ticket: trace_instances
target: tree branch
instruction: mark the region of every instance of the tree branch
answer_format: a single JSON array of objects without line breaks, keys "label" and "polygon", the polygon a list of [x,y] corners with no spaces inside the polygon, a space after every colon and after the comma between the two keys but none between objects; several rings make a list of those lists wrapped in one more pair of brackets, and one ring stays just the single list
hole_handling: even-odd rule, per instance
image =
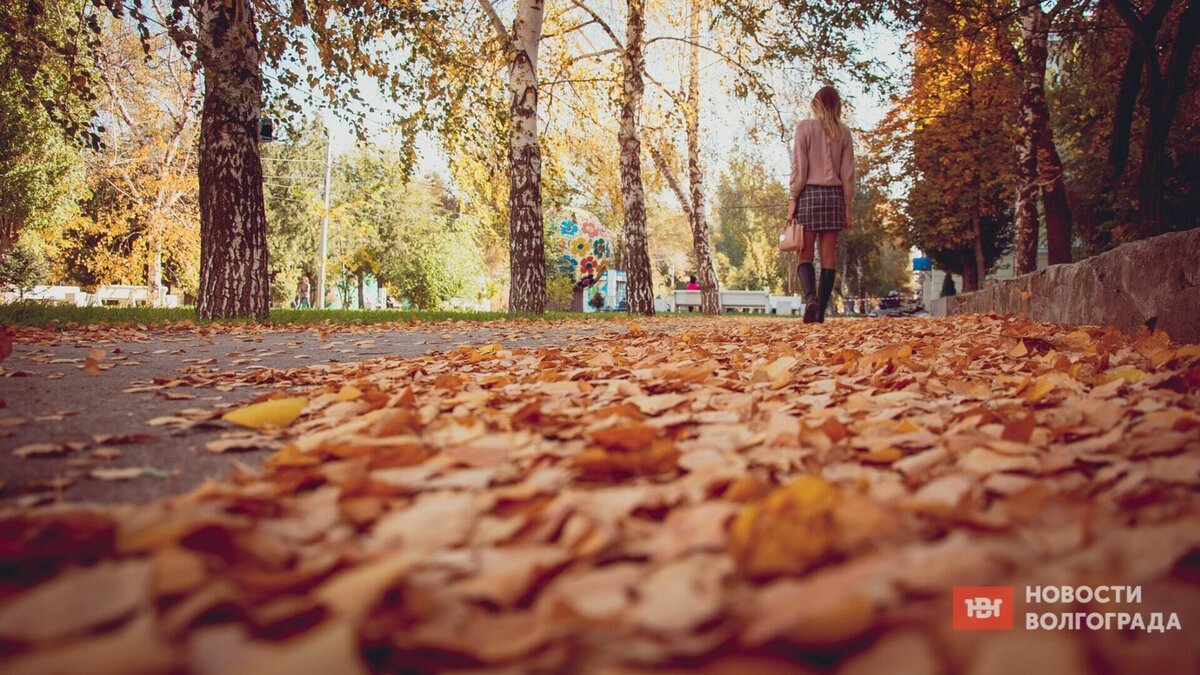
[{"label": "tree branch", "polygon": [[502,20],[496,11],[490,0],[478,0],[481,7],[488,17],[499,38],[507,45],[512,45],[513,39],[509,33]]},{"label": "tree branch", "polygon": [[580,0],[572,0],[573,5],[579,8],[592,17],[592,20],[596,22],[609,37],[613,42],[618,51],[624,55],[625,47],[611,27],[594,11]]}]

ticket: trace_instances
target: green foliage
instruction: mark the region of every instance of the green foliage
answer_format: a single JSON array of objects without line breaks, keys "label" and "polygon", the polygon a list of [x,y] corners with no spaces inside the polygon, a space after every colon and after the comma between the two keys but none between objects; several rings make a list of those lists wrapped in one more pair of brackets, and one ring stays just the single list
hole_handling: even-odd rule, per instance
[{"label": "green foliage", "polygon": [[594,309],[599,310],[603,308],[605,303],[605,297],[603,293],[597,291],[592,293],[589,299],[589,305]]},{"label": "green foliage", "polygon": [[0,289],[15,291],[21,299],[36,286],[44,282],[48,273],[48,267],[43,256],[29,244],[23,241],[18,241],[15,245],[10,247],[0,258]]},{"label": "green foliage", "polygon": [[[264,192],[268,226],[267,236],[269,268],[272,279],[292,279],[293,284],[288,293],[295,292],[294,282],[303,274],[315,282],[319,268],[319,241],[326,142],[326,130],[318,119],[304,121],[290,136],[263,146]],[[273,287],[273,299],[278,295]]]},{"label": "green foliage", "polygon": [[574,292],[574,284],[572,279],[560,272],[555,272],[546,276],[547,292],[547,307],[552,311],[569,311],[573,302]]},{"label": "green foliage", "polygon": [[[99,138],[91,123],[98,82],[94,72],[95,50],[100,41],[101,25],[89,6],[65,0],[40,0],[36,2],[0,2],[0,89],[4,98],[0,105],[2,116],[22,118],[28,129],[46,133],[53,129],[60,138],[64,130],[67,137],[97,147]],[[48,136],[9,138],[11,127],[3,126],[0,137],[19,142],[36,142]],[[4,120],[3,125],[13,124],[12,118]]]},{"label": "green foliage", "polygon": [[[72,197],[80,184],[82,173],[78,151],[63,139],[63,125],[79,131],[91,113],[77,96],[69,95],[71,77],[87,79],[81,71],[85,64],[81,56],[68,58],[70,34],[78,25],[77,5],[59,0],[38,3],[10,2],[0,3],[0,194],[5,202],[0,206],[0,252],[13,243],[22,230],[46,230],[65,223],[74,210]],[[43,106],[42,97],[53,101]]]},{"label": "green foliage", "polygon": [[482,281],[484,270],[472,223],[464,219],[450,220],[443,217],[420,221],[399,233],[397,255],[388,258],[381,270],[381,277],[386,279],[390,289],[419,309],[438,309],[454,298],[474,300],[480,297],[484,287]]},{"label": "green foliage", "polygon": [[778,249],[779,235],[787,214],[788,190],[782,183],[772,177],[760,159],[736,153],[730,158],[727,168],[721,173],[717,186],[717,225],[715,229],[715,251],[718,261],[718,271],[724,287],[731,288],[779,291],[787,276],[790,256],[781,255]]},{"label": "green foliage", "polygon": [[878,185],[868,180],[864,171],[866,162],[860,162],[855,199],[852,205],[852,227],[839,235],[837,250],[839,278],[849,297],[880,297],[893,290],[906,290],[911,283],[910,260],[908,252],[888,229],[887,222],[893,215],[894,207]]}]

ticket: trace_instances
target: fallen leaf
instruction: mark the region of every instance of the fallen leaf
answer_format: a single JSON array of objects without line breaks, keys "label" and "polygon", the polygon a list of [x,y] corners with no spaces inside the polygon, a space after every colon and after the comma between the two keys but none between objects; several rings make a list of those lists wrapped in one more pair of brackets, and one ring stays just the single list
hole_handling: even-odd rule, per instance
[{"label": "fallen leaf", "polygon": [[12,640],[42,642],[75,634],[92,627],[108,623],[128,615],[147,601],[150,588],[151,565],[145,560],[129,560],[118,562],[105,562],[89,568],[71,570],[0,605],[0,637]]},{"label": "fallen leaf", "polygon": [[832,553],[835,535],[833,513],[840,501],[839,490],[822,479],[814,476],[802,476],[787,486],[775,490],[761,501],[744,507],[734,520],[730,529],[730,549],[742,572],[751,577],[767,577],[785,574],[801,574],[822,561]]},{"label": "fallen leaf", "polygon": [[62,456],[68,453],[70,449],[66,444],[41,442],[21,446],[13,450],[13,455],[20,458],[41,457],[55,457]]},{"label": "fallen leaf", "polygon": [[224,414],[221,419],[247,427],[257,429],[269,427],[286,427],[299,418],[308,402],[308,398],[300,397],[273,399],[249,405]]},{"label": "fallen leaf", "polygon": [[88,351],[85,360],[85,364],[83,367],[84,372],[90,375],[98,375],[102,372],[98,363],[105,358],[107,352],[103,350],[93,348]]}]

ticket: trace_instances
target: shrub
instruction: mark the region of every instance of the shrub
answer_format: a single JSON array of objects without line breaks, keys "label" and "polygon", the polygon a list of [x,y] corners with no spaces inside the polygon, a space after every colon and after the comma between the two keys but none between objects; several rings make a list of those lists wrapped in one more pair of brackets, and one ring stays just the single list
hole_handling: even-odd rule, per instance
[{"label": "shrub", "polygon": [[14,290],[21,299],[36,286],[42,282],[48,274],[48,267],[41,255],[29,246],[21,242],[17,242],[6,252],[0,258],[0,288]]}]

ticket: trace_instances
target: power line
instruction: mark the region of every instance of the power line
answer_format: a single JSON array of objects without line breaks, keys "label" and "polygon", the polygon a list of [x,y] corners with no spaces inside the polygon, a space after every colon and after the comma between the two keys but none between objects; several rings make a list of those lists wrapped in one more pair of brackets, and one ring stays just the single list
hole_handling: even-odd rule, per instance
[{"label": "power line", "polygon": [[298,158],[280,158],[265,156],[261,157],[265,161],[287,162],[324,164],[323,160],[318,160]]}]

